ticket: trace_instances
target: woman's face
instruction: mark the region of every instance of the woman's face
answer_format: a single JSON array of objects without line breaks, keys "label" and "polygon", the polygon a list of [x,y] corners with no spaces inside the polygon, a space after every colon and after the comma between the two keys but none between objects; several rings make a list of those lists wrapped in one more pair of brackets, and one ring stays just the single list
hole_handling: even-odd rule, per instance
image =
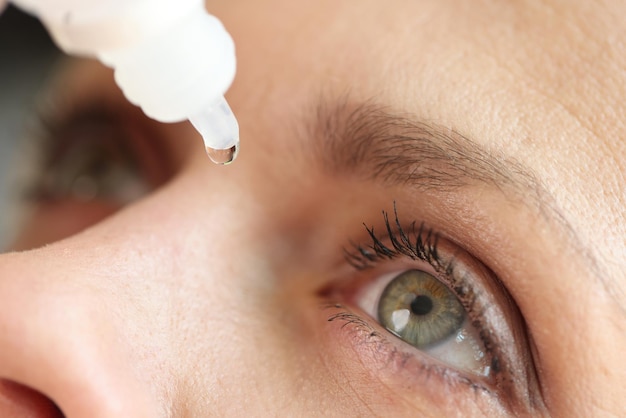
[{"label": "woman's face", "polygon": [[241,125],[241,151],[235,163],[225,167],[210,164],[197,133],[187,124],[163,126],[148,120],[120,96],[110,71],[92,63],[72,63],[61,72],[50,94],[55,101],[43,173],[32,189],[33,209],[15,243],[16,252],[0,256],[0,411],[49,410],[47,400],[15,383],[30,387],[54,401],[67,417],[383,415],[412,416],[527,414],[590,416],[624,414],[626,333],[625,258],[626,80],[624,11],[571,2],[341,1],[240,0],[209,3],[209,10],[222,19],[236,41],[239,70],[227,97]]}]

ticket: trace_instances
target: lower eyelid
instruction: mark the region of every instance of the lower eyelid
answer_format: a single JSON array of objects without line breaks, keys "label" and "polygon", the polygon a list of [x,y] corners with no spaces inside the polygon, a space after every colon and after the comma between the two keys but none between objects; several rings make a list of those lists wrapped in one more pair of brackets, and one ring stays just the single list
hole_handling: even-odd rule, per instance
[{"label": "lower eyelid", "polygon": [[[474,408],[481,414],[496,407],[499,414],[505,413],[506,409],[499,401],[498,395],[479,377],[471,378],[440,363],[423,353],[409,353],[393,340],[393,336],[373,322],[367,316],[356,313],[339,304],[328,303],[320,310],[328,325],[328,331],[333,344],[346,348],[354,355],[350,357],[358,359],[358,363],[368,374],[371,380],[391,389],[399,397],[410,399],[422,399],[431,401],[435,405],[445,405],[451,414],[463,409],[469,416]],[[454,401],[460,404],[453,404],[449,397],[454,393]]]}]

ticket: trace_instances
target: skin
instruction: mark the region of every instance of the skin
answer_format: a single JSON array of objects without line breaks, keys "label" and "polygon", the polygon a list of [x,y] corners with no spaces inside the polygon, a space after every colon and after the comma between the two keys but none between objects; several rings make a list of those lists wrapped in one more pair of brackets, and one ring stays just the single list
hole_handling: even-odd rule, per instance
[{"label": "skin", "polygon": [[[144,152],[149,180],[158,188],[121,209],[102,199],[84,202],[69,198],[36,204],[10,252],[0,256],[0,394],[0,414],[51,413],[42,395],[8,384],[15,381],[53,400],[67,417],[168,416],[443,416],[523,415],[568,416],[620,416],[626,413],[626,370],[623,353],[626,348],[625,202],[626,66],[624,7],[619,1],[600,5],[578,2],[341,1],[292,2],[287,0],[210,2],[209,10],[221,18],[238,45],[238,74],[227,97],[241,125],[242,151],[233,166],[210,165],[192,128],[185,124],[163,126],[143,119],[116,91],[110,71],[90,62],[65,66],[56,83],[78,102],[94,97],[133,116],[142,131],[159,138],[161,153]],[[347,281],[362,283],[400,264],[362,274],[348,267],[342,249],[352,241],[368,243],[363,223],[383,229],[381,210],[392,211],[394,201],[404,222],[425,222],[496,275],[518,306],[528,338],[519,351],[532,361],[532,396],[514,398],[496,384],[487,395],[466,385],[426,376],[420,366],[433,360],[388,334],[361,312],[368,325],[342,328],[342,322],[327,319],[339,309],[322,307],[335,302],[358,314],[359,308],[345,292],[323,293]],[[524,167],[540,190],[541,204],[523,190],[470,181],[468,187],[436,189],[383,184],[351,170],[327,169],[315,161],[314,143],[322,141],[307,128],[322,96],[326,103],[372,101],[414,119],[453,129],[508,166]],[[361,342],[370,326],[414,358],[404,368],[380,357],[385,345]]]}]

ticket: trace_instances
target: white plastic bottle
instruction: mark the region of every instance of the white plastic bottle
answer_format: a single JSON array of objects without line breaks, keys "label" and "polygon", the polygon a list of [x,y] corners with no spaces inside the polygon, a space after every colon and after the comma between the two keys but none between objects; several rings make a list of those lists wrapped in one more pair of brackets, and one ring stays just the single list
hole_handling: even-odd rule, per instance
[{"label": "white plastic bottle", "polygon": [[226,164],[232,162],[236,155],[239,143],[239,129],[237,121],[223,96],[234,78],[236,63],[233,41],[219,20],[206,11],[203,0],[10,0],[14,4],[39,18],[61,49],[70,54],[95,57],[115,70],[115,80],[130,102],[141,107],[147,116],[161,122],[174,122],[189,120],[202,136],[208,154],[215,163]]}]

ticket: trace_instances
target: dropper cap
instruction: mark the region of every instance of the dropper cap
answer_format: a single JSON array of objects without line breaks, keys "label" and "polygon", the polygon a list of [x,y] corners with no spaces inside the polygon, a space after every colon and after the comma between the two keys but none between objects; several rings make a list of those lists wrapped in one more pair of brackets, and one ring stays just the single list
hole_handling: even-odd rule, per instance
[{"label": "dropper cap", "polygon": [[[238,123],[223,96],[233,80],[236,68],[236,60],[233,40],[219,20],[207,12],[203,0],[112,0],[104,2],[92,0],[56,0],[52,2],[35,2],[42,8],[31,10],[40,16],[59,45],[68,53],[95,56],[115,70],[115,80],[130,102],[141,107],[146,115],[155,120],[168,123],[190,120],[202,137],[208,154],[212,161],[221,164],[232,162],[237,154],[239,139]],[[27,4],[32,0],[16,0]],[[62,8],[59,3],[67,4]]]},{"label": "dropper cap", "polygon": [[222,96],[210,106],[202,113],[190,116],[189,120],[194,127],[202,136],[207,154],[212,161],[217,164],[229,164],[236,158],[239,147],[239,125],[230,107],[224,97]]}]

